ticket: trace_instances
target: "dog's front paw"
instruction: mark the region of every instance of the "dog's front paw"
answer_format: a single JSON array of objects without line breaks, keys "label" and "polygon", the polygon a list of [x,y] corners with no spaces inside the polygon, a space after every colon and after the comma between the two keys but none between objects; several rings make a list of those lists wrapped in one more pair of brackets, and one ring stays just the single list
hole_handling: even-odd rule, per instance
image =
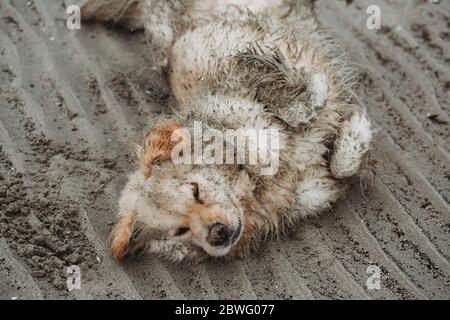
[{"label": "dog's front paw", "polygon": [[352,176],[359,172],[364,158],[368,152],[372,138],[372,131],[370,122],[366,115],[364,114],[355,113],[351,118],[342,125],[340,134],[335,144],[335,149],[332,157],[330,167],[334,178],[344,178]]}]

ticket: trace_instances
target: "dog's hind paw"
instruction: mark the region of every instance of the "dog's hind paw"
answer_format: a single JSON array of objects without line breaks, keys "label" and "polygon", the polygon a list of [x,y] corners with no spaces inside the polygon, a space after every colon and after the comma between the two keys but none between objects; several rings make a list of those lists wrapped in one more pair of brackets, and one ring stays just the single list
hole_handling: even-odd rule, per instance
[{"label": "dog's hind paw", "polygon": [[119,25],[131,30],[140,30],[144,28],[143,17],[143,12],[141,6],[141,1],[137,0],[86,0],[81,7],[81,17],[82,21],[91,21],[106,22]]}]

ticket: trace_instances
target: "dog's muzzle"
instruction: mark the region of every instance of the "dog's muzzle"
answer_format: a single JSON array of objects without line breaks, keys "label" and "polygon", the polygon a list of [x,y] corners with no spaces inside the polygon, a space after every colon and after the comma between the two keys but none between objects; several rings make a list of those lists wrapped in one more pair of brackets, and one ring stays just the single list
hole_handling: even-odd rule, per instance
[{"label": "dog's muzzle", "polygon": [[240,220],[237,229],[233,229],[220,222],[215,222],[209,227],[209,231],[207,239],[208,243],[213,246],[228,246],[234,244],[236,240],[240,235],[242,228],[242,224]]}]

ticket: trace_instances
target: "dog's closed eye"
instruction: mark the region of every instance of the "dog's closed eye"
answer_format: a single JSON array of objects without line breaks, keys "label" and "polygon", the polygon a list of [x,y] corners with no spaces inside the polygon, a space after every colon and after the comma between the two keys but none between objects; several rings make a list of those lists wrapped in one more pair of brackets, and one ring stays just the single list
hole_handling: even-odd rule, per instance
[{"label": "dog's closed eye", "polygon": [[176,236],[180,236],[187,233],[190,229],[187,227],[180,227],[176,230],[175,235]]},{"label": "dog's closed eye", "polygon": [[198,183],[192,182],[191,184],[193,187],[193,195],[197,203],[203,204],[203,202],[200,198],[200,195]]}]

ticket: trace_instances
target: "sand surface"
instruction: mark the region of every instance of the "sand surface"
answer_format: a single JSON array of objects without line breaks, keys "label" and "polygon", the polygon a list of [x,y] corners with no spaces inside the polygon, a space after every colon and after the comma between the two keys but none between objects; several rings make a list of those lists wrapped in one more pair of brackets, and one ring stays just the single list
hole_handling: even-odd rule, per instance
[{"label": "sand surface", "polygon": [[[132,164],[124,140],[139,141],[147,120],[171,104],[170,93],[166,81],[152,70],[144,36],[98,25],[83,25],[81,31],[68,31],[65,26],[65,9],[72,1],[0,0],[0,299],[45,298],[81,299],[86,298],[156,299],[167,298],[288,298],[429,299],[450,298],[450,66],[450,1],[433,4],[429,1],[354,1],[347,6],[345,1],[318,1],[315,10],[321,25],[335,36],[361,70],[361,85],[357,92],[378,129],[372,155],[377,161],[375,177],[371,183],[353,183],[347,196],[329,214],[303,222],[289,235],[267,245],[247,259],[228,263],[211,261],[198,265],[174,265],[149,256],[121,265],[115,263],[108,257],[105,240],[115,217],[117,198]],[[370,31],[366,27],[366,7],[374,2],[381,7],[383,29]],[[66,288],[66,267],[77,264],[81,270],[81,289],[68,292]],[[377,265],[381,271],[381,290],[369,290],[366,285],[369,265]]]}]

